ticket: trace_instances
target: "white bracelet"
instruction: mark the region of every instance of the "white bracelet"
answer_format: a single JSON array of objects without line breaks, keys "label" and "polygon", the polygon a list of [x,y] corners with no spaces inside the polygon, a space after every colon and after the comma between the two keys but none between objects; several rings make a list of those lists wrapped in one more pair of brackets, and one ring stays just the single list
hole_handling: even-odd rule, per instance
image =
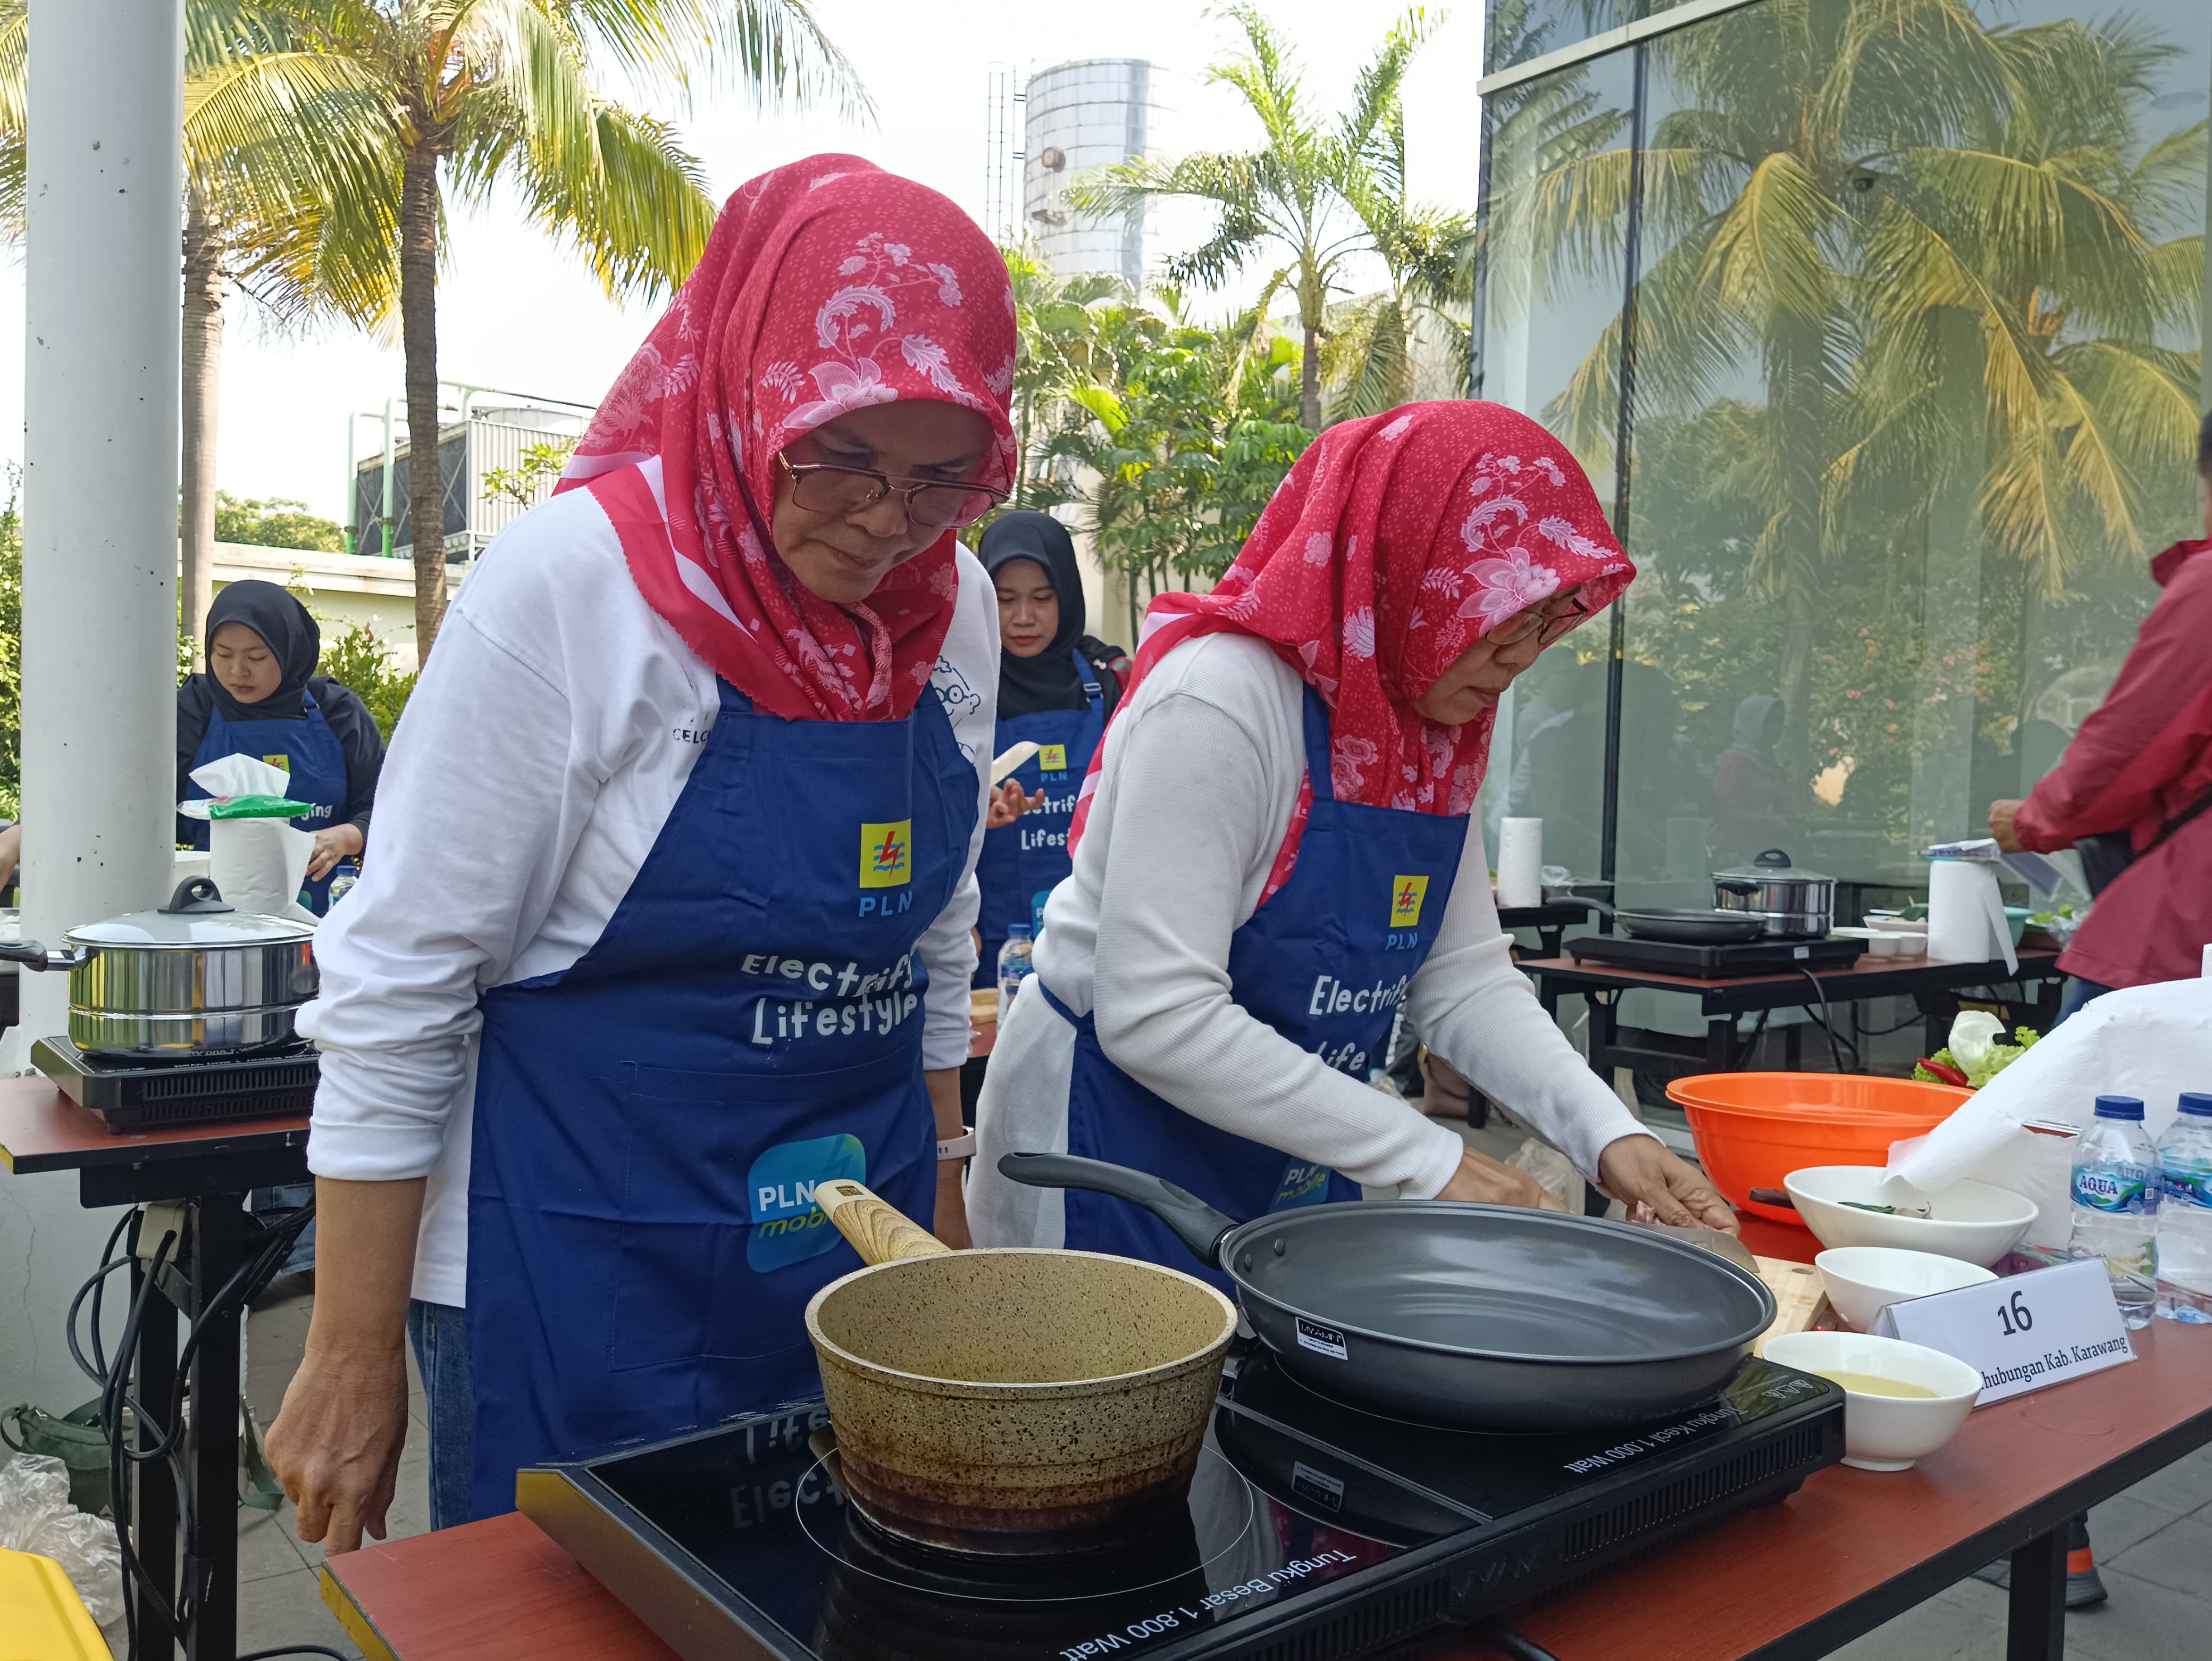
[{"label": "white bracelet", "polygon": [[952,1139],[940,1139],[937,1144],[937,1156],[939,1163],[961,1159],[972,1156],[976,1151],[977,1143],[975,1131],[971,1128],[959,1136]]}]

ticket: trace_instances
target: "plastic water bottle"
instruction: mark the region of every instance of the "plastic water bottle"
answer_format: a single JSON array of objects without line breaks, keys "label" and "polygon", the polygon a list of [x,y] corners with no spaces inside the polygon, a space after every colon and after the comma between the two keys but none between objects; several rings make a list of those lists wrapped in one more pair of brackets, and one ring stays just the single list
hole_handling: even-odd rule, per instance
[{"label": "plastic water bottle", "polygon": [[2108,1094],[2097,1098],[2094,1123],[2077,1142],[2072,1167],[2070,1257],[2104,1261],[2124,1323],[2132,1329],[2148,1325],[2153,1316],[2157,1273],[2156,1243],[2160,1189],[2158,1154],[2142,1126],[2144,1108],[2141,1098]]},{"label": "plastic water bottle", "polygon": [[2179,1112],[2158,1150],[2162,1186],[2157,1236],[2157,1313],[2187,1323],[2212,1324],[2212,1094],[2186,1092],[2179,1097]]},{"label": "plastic water bottle", "polygon": [[333,873],[328,890],[328,903],[332,906],[354,887],[359,879],[359,869],[349,859],[340,863]]},{"label": "plastic water bottle", "polygon": [[1031,929],[1028,925],[1012,923],[1008,928],[1007,937],[998,955],[997,971],[1000,1000],[997,1018],[1002,1030],[1012,1002],[1024,981],[1034,972]]}]

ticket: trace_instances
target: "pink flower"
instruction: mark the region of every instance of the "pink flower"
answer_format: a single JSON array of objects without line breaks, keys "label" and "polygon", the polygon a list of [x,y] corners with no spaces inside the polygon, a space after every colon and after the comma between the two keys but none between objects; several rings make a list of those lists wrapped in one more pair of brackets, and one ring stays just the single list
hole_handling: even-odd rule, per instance
[{"label": "pink flower", "polygon": [[1487,630],[1552,594],[1559,587],[1556,570],[1534,563],[1525,550],[1516,546],[1505,557],[1478,560],[1467,569],[1479,587],[1460,603],[1457,616],[1480,619],[1482,630]]},{"label": "pink flower", "polygon": [[1850,700],[1856,700],[1862,697],[1862,693],[1857,688],[1846,691],[1845,697]]},{"label": "pink flower", "polygon": [[850,365],[832,361],[816,365],[811,372],[821,397],[819,400],[793,410],[784,420],[785,430],[808,431],[849,411],[897,399],[896,390],[883,382],[878,366],[871,360],[863,358]]}]

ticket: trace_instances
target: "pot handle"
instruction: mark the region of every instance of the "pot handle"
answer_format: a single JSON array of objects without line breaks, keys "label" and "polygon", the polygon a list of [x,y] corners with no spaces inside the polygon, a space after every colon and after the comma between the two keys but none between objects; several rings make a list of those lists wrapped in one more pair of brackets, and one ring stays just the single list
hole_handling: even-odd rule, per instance
[{"label": "pot handle", "polygon": [[1761,867],[1777,869],[1790,869],[1792,864],[1791,857],[1786,850],[1777,848],[1764,850],[1754,857],[1753,864]]},{"label": "pot handle", "polygon": [[1546,903],[1585,909],[1608,919],[1617,916],[1616,909],[1607,902],[1586,897],[1562,894],[1553,897]]},{"label": "pot handle", "polygon": [[870,1267],[900,1260],[950,1254],[949,1248],[860,1182],[839,1178],[818,1183],[814,1191],[815,1202]]},{"label": "pot handle", "polygon": [[92,948],[80,945],[67,952],[51,952],[37,940],[26,940],[19,943],[0,943],[0,960],[14,962],[33,970],[41,971],[63,971],[72,970],[89,962],[94,954]]},{"label": "pot handle", "polygon": [[1226,1268],[1224,1243],[1242,1224],[1158,1176],[1110,1163],[1066,1154],[1008,1153],[999,1160],[1000,1173],[1012,1180],[1031,1186],[1081,1189],[1103,1193],[1137,1204],[1158,1217],[1206,1268]]}]

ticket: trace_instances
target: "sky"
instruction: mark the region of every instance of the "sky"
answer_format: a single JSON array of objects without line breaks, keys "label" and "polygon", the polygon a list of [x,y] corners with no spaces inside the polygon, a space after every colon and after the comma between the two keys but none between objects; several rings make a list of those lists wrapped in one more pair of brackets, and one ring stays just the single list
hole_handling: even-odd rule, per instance
[{"label": "sky", "polygon": [[[994,64],[1012,65],[1018,76],[1079,57],[1146,57],[1168,72],[1169,150],[1246,148],[1258,141],[1258,125],[1229,89],[1204,85],[1204,70],[1233,46],[1234,24],[1184,0],[1033,0],[1018,6],[1001,0],[815,0],[815,14],[854,65],[878,108],[873,124],[847,123],[829,110],[762,113],[735,88],[699,93],[687,111],[666,98],[635,100],[676,123],[720,198],[757,173],[822,150],[849,150],[938,189],[980,216],[983,209],[988,74]],[[656,305],[611,302],[575,259],[527,222],[509,199],[476,210],[451,209],[452,246],[439,289],[440,368],[443,378],[553,398],[596,402],[656,318]],[[334,326],[305,334],[273,332],[242,295],[228,309],[219,433],[219,486],[239,497],[290,497],[343,520],[349,413],[402,407],[402,361],[397,344]],[[1405,90],[1413,193],[1421,200],[1473,210],[1482,0],[1462,0],[1436,29]],[[1394,6],[1330,0],[1267,0],[1266,9],[1291,42],[1319,109],[1343,107],[1355,72],[1398,14]],[[23,277],[19,256],[0,270],[0,459],[20,459],[22,447]],[[1164,239],[1182,246],[1205,234],[1203,210],[1186,208],[1163,217]],[[360,453],[381,447],[381,421],[358,423]]]}]

